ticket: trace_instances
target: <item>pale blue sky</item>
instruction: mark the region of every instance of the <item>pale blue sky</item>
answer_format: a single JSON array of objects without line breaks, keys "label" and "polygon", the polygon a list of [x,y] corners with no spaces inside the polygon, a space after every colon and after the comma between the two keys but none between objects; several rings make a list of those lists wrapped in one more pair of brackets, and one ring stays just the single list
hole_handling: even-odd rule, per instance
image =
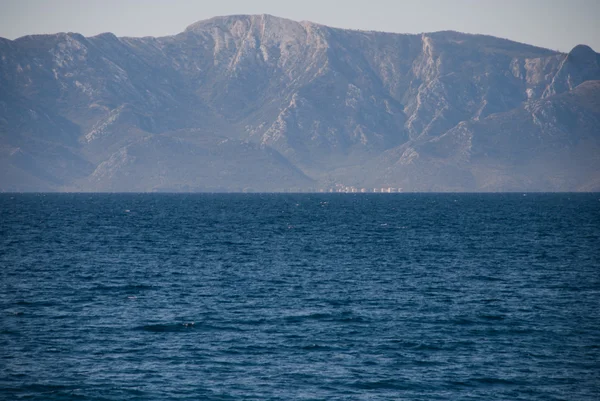
[{"label": "pale blue sky", "polygon": [[82,33],[87,36],[109,31],[121,36],[161,36],[179,33],[189,24],[218,15],[264,13],[296,20],[307,20],[336,27],[406,33],[416,33],[446,30],[488,34],[567,52],[577,44],[585,43],[600,51],[600,0],[348,0],[343,1],[313,0],[252,0],[216,0],[208,1],[172,0],[0,0],[0,36],[11,39],[28,34],[51,33],[69,31]]}]

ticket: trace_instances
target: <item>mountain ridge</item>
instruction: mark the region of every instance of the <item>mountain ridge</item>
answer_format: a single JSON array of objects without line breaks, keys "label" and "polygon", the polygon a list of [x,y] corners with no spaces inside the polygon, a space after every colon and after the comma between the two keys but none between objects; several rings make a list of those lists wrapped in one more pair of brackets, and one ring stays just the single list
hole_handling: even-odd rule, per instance
[{"label": "mountain ridge", "polygon": [[[465,156],[465,146],[439,148],[464,127],[474,124],[478,131],[470,133],[481,143],[496,130],[488,121],[485,129],[476,123],[564,93],[574,93],[568,102],[559,102],[545,112],[554,114],[541,132],[556,132],[560,115],[578,104],[572,127],[585,127],[592,149],[597,146],[596,104],[592,102],[593,112],[586,112],[586,99],[596,96],[577,89],[582,83],[600,80],[600,55],[587,46],[579,45],[567,54],[490,36],[444,31],[417,35],[341,29],[265,15],[234,15],[195,22],[178,34],[164,37],[120,38],[110,33],[87,37],[73,33],[25,36],[14,40],[0,39],[0,164],[6,167],[0,177],[1,190],[31,190],[45,182],[45,190],[108,190],[132,185],[95,184],[90,175],[103,163],[115,162],[116,177],[139,174],[137,191],[162,190],[167,184],[165,176],[177,184],[169,190],[296,190],[325,190],[350,185],[359,187],[394,186],[410,190],[563,190],[573,190],[573,185],[559,185],[535,172],[531,180],[514,178],[515,186],[494,185],[495,177],[482,177],[482,167]],[[255,171],[255,176],[246,176],[247,186],[208,184],[211,176],[219,176],[220,162],[185,159],[185,168],[177,164],[176,142],[149,140],[156,135],[195,141],[193,136],[234,140],[225,159],[237,159],[243,171]],[[590,183],[597,182],[598,158],[587,157],[588,166],[572,172],[580,188],[596,187],[577,177],[588,177]],[[511,149],[499,163],[515,162],[507,155],[519,153],[527,136],[514,136]],[[206,140],[194,146],[199,153],[220,154],[217,142]],[[130,165],[116,162],[127,149],[138,149],[137,163]],[[440,166],[472,179],[452,181],[450,176],[437,177]],[[506,168],[493,170],[524,178],[534,173]],[[142,143],[167,144],[161,154],[152,152]],[[253,144],[248,159],[238,157],[246,143]],[[556,175],[551,158],[539,161]],[[408,166],[419,158],[419,171],[393,166]],[[187,181],[174,178],[181,169],[188,177]],[[195,167],[205,183],[192,179]],[[270,173],[274,165],[282,172],[278,178]],[[55,150],[53,155],[42,152],[44,146]],[[156,171],[151,179],[138,173]],[[548,145],[558,139],[545,135]],[[153,168],[161,160],[164,170]],[[599,89],[591,84],[592,94]]]}]

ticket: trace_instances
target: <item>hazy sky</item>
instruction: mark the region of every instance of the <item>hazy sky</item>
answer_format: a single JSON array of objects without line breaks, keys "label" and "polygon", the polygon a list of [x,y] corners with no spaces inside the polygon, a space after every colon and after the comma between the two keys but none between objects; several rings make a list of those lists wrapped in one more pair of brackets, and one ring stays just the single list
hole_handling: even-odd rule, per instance
[{"label": "hazy sky", "polygon": [[488,34],[567,52],[577,44],[585,43],[600,51],[600,0],[344,0],[340,1],[316,0],[221,0],[203,1],[181,0],[0,0],[0,36],[12,39],[31,33],[79,32],[87,36],[109,31],[121,36],[160,36],[180,33],[188,24],[218,15],[239,14],[268,14],[298,20],[307,20],[336,27],[406,33],[415,33],[448,30]]}]

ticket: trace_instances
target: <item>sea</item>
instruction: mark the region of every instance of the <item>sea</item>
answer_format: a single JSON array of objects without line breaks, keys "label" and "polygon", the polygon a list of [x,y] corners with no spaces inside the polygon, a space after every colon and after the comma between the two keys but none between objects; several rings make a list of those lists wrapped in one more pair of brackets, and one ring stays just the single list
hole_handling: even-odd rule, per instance
[{"label": "sea", "polygon": [[492,194],[0,194],[0,400],[599,400],[600,396],[600,194],[550,194],[528,193]]}]

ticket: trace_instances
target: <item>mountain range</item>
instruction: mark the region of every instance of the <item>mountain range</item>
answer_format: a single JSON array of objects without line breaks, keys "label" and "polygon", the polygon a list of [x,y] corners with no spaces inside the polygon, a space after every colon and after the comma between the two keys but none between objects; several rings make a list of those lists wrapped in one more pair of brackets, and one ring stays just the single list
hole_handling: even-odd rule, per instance
[{"label": "mountain range", "polygon": [[235,15],[199,21],[175,36],[132,38],[105,33],[88,38],[76,33],[25,36],[14,40],[0,38],[0,191],[180,192],[303,191],[394,188],[410,191],[600,191],[600,55],[587,46],[579,44],[567,54],[494,37],[447,31],[414,35],[338,29],[309,22],[298,22],[266,15]]}]

